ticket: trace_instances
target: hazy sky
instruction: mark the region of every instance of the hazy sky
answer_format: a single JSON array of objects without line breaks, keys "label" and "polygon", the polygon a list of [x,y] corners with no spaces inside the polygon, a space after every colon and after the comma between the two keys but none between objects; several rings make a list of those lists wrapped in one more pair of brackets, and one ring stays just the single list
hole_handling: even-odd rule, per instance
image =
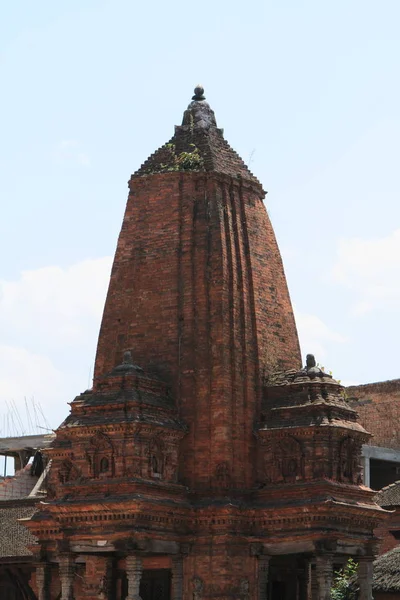
[{"label": "hazy sky", "polygon": [[58,425],[68,412],[67,402],[89,386],[110,266],[126,202],[128,177],[154,150],[170,138],[199,81],[204,85],[207,97],[228,140],[268,190],[266,204],[280,243],[304,352],[314,352],[318,361],[344,382],[362,383],[399,377],[400,221],[399,141],[400,137],[400,1],[338,0],[329,3],[319,0],[163,2],[80,0],[13,0],[0,7],[1,131],[0,162],[1,205],[0,244],[0,435],[10,435],[19,429],[8,414],[12,400],[25,420],[24,398],[40,403],[52,428]]}]

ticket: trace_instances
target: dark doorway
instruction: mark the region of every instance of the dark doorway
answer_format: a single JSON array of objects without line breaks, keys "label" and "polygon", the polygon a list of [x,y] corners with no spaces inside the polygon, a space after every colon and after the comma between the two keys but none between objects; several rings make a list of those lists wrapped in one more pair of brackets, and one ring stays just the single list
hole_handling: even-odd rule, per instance
[{"label": "dark doorway", "polygon": [[286,587],[284,582],[274,581],[272,583],[271,596],[271,600],[286,600]]},{"label": "dark doorway", "polygon": [[370,487],[374,490],[379,490],[386,486],[400,479],[400,465],[397,463],[374,459],[370,459]]},{"label": "dark doorway", "polygon": [[143,600],[171,600],[171,571],[168,569],[161,569],[159,570],[144,570],[142,576],[140,587],[140,595]]},{"label": "dark doorway", "polygon": [[283,555],[272,557],[269,564],[267,595],[268,600],[304,600],[308,598],[309,590],[310,562],[310,557],[305,555],[297,554]]}]

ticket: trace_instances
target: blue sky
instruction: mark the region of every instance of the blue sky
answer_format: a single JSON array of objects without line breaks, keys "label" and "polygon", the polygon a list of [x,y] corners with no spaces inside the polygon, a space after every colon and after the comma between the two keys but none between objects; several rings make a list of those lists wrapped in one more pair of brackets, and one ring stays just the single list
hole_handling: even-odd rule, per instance
[{"label": "blue sky", "polygon": [[315,352],[318,361],[344,382],[361,383],[400,377],[398,356],[400,281],[400,186],[398,174],[400,127],[399,38],[400,6],[397,0],[320,2],[316,0],[187,2],[77,1],[15,0],[0,7],[1,132],[0,173],[2,217],[0,227],[0,436],[13,433],[13,426],[4,416],[12,399],[24,413],[24,397],[39,402],[53,428],[67,415],[67,402],[89,385],[110,263],[125,207],[128,176],[158,147],[170,138],[198,82],[202,85],[230,144],[238,151],[269,192],[265,201],[280,243],[304,352]]}]

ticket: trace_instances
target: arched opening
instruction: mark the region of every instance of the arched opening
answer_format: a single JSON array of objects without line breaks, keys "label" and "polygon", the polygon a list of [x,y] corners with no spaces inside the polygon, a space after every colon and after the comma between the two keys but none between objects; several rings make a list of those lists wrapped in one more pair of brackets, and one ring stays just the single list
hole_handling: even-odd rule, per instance
[{"label": "arched opening", "polygon": [[109,463],[109,459],[105,457],[102,457],[99,464],[99,471],[100,473],[104,473],[108,472],[110,467]]}]

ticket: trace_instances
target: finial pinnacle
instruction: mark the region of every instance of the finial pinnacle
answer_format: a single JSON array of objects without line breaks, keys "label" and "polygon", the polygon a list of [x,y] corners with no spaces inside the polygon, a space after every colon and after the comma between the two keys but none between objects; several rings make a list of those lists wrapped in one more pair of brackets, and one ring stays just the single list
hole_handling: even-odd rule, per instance
[{"label": "finial pinnacle", "polygon": [[121,364],[128,365],[133,365],[133,363],[131,351],[128,350],[124,352],[123,359],[123,363]]},{"label": "finial pinnacle", "polygon": [[306,358],[306,362],[307,368],[308,369],[316,367],[316,362],[315,358],[313,354],[307,354]]},{"label": "finial pinnacle", "polygon": [[204,92],[204,87],[199,84],[195,87],[194,92],[195,95],[192,98],[192,100],[200,101],[205,99]]}]

